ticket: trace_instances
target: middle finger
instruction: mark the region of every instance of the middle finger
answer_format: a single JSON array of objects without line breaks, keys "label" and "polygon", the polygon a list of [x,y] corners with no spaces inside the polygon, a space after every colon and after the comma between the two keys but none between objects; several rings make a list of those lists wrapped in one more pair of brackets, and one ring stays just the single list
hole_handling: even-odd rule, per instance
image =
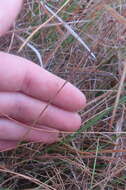
[{"label": "middle finger", "polygon": [[75,131],[79,128],[81,124],[81,120],[79,115],[77,113],[66,111],[52,105],[49,105],[46,110],[45,108],[47,105],[47,103],[33,98],[29,96],[20,93],[0,92],[0,113],[2,113],[6,114],[11,117],[17,120],[25,123],[27,122],[31,124],[36,120],[42,111],[43,109],[44,111],[40,117],[38,123],[38,124],[43,125],[54,128],[59,130],[66,131]]}]

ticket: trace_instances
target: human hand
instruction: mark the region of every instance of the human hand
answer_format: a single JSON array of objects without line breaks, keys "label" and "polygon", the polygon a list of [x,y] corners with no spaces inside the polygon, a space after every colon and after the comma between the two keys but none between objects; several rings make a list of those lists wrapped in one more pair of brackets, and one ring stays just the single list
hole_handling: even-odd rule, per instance
[{"label": "human hand", "polygon": [[[23,140],[36,142],[40,141],[44,143],[51,143],[57,140],[60,131],[67,131],[71,132],[75,131],[80,128],[81,122],[80,116],[76,112],[84,107],[86,101],[84,95],[76,88],[69,83],[68,82],[56,96],[56,94],[60,88],[64,85],[64,80],[54,75],[43,69],[37,65],[23,58],[1,52],[0,53],[0,150],[7,148],[11,148],[17,144],[27,132],[29,129],[28,133]],[[46,110],[43,112],[34,128],[38,128],[39,130],[33,129],[29,130],[33,123],[44,109]],[[52,100],[51,104],[46,109],[45,108],[50,100]]]},{"label": "human hand", "polygon": [[[86,100],[84,95],[77,89],[69,83],[64,86],[64,80],[48,72],[37,65],[25,59],[12,55],[0,52],[0,151],[7,149],[14,148],[19,141],[22,140],[38,142],[39,141],[45,143],[51,143],[56,141],[58,137],[60,131],[76,131],[80,127],[81,123],[80,116],[76,112],[82,108],[85,104]],[[0,23],[2,23],[0,29],[0,36],[4,34],[16,17],[19,11],[21,6],[22,0],[5,0],[0,2]],[[36,125],[33,125],[34,122],[38,117],[43,109],[44,111]],[[45,108],[50,100],[52,100],[51,104],[45,110]],[[63,88],[56,96],[57,92],[62,86]],[[36,129],[32,129],[33,126]]]}]

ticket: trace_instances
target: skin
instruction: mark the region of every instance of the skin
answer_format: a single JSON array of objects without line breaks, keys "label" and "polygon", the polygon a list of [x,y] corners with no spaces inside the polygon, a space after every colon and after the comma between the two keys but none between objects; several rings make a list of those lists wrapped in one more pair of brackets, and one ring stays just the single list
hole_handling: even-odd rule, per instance
[{"label": "skin", "polygon": [[16,18],[21,8],[21,6],[23,2],[23,0],[4,0],[0,2],[0,36],[2,36],[9,28]]},{"label": "skin", "polygon": [[[63,85],[65,81],[62,79],[43,69],[34,63],[23,58],[2,52],[0,52],[0,117],[0,151],[15,148],[17,144],[22,138],[27,141],[47,143],[52,143],[58,140],[59,132],[62,131],[72,132],[78,130],[81,124],[81,119],[77,112],[84,107],[86,103],[86,99],[84,95],[75,87],[71,84],[67,83],[58,94],[59,95],[55,96],[57,92]],[[22,0],[5,0],[0,2],[0,13],[2,9],[2,14],[0,14],[0,22],[1,24],[4,17],[4,23],[3,27],[0,27],[0,35],[3,35],[9,28],[16,18],[21,8]],[[38,116],[48,103],[51,99],[52,101],[48,107],[40,117],[37,123],[33,127],[33,123],[38,117]]]}]

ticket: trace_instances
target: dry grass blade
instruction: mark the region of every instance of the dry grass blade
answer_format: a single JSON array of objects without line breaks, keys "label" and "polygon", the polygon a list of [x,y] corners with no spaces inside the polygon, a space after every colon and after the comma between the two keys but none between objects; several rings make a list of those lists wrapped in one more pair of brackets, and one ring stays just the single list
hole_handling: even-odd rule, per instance
[{"label": "dry grass blade", "polygon": [[118,12],[108,5],[104,5],[104,7],[116,20],[121,24],[126,25],[126,18],[119,14]]},{"label": "dry grass blade", "polygon": [[57,190],[55,188],[51,187],[44,183],[43,183],[40,181],[36,179],[22,174],[14,172],[5,168],[1,168],[0,166],[0,171],[1,171],[5,173],[9,173],[17,176],[18,177],[26,179],[33,182],[34,183],[38,185],[41,185],[41,187],[46,188],[50,190]]},{"label": "dry grass blade", "polygon": [[93,186],[93,188],[94,188],[100,185],[100,184],[103,185],[107,179],[107,181],[111,180],[111,178],[116,176],[117,175],[122,171],[125,170],[126,166],[124,166],[122,167],[117,170],[117,168],[114,169],[117,171],[112,171],[110,176],[108,176],[104,179],[98,183]]},{"label": "dry grass blade", "polygon": [[[19,50],[17,51],[20,52],[21,51],[31,38],[41,29],[47,24],[55,17],[53,16],[51,16],[47,21],[42,24],[36,29],[35,29],[32,33],[24,42],[21,46]],[[56,14],[57,14],[72,0],[67,0],[57,12]]]},{"label": "dry grass blade", "polygon": [[90,190],[91,190],[93,185],[95,172],[97,159],[98,155],[99,141],[99,140],[98,138],[97,144],[95,157],[93,169],[91,181]]},{"label": "dry grass blade", "polygon": [[[43,61],[42,62],[42,57],[39,52],[32,44],[28,43],[27,42],[27,46],[31,49],[32,49],[32,50],[36,55],[39,61],[39,65],[43,68],[44,68]],[[23,38],[18,35],[15,36],[22,42],[26,41],[23,39]]]},{"label": "dry grass blade", "polygon": [[112,127],[115,119],[117,109],[119,102],[119,100],[121,95],[125,80],[126,76],[126,63],[125,61],[124,66],[123,73],[122,74],[119,87],[116,99],[113,112],[112,117],[110,124],[111,128]]},{"label": "dry grass blade", "polygon": [[60,21],[63,25],[70,33],[71,34],[79,41],[90,54],[92,57],[92,58],[96,60],[96,56],[94,54],[87,45],[80,37],[71,27],[58,16],[57,13],[56,13],[50,8],[46,5],[42,3],[41,3],[51,14],[59,20],[59,23]]}]

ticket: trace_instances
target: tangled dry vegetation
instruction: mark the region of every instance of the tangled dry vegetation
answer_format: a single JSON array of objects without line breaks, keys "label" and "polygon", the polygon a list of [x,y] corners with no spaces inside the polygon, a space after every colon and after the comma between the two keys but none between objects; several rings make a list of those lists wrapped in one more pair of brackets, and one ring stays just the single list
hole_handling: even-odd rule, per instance
[{"label": "tangled dry vegetation", "polygon": [[20,145],[15,151],[0,153],[0,189],[21,190],[27,189],[42,190],[109,190],[122,190],[126,189],[126,108],[126,87],[125,83],[126,69],[126,0],[49,0],[44,1],[38,0],[26,0],[21,14],[12,30],[10,30],[5,37],[0,39],[0,48],[4,51],[20,55],[34,61],[53,73],[64,78],[80,88],[82,92],[86,94],[88,101],[86,108],[81,110],[82,122],[81,128],[78,132],[68,136],[59,143],[51,145],[50,146],[30,143]]}]

